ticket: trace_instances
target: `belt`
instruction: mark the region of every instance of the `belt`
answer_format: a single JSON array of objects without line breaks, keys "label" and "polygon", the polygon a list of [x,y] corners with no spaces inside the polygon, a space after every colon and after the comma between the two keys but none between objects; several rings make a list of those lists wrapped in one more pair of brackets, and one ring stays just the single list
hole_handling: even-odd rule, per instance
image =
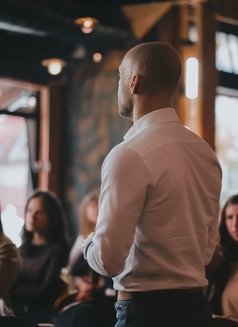
[{"label": "belt", "polygon": [[[147,291],[133,292],[133,294],[139,294],[143,293],[147,294],[151,293],[155,294],[156,293],[173,292],[189,293],[194,292],[203,292],[203,288],[201,287],[194,287],[192,288],[171,289],[163,289],[159,290]],[[130,292],[122,291],[118,291],[118,294],[117,299],[120,300],[128,300],[132,299],[132,293]]]},{"label": "belt", "polygon": [[129,292],[122,291],[118,291],[117,300],[125,301],[128,300],[132,299],[132,294]]}]

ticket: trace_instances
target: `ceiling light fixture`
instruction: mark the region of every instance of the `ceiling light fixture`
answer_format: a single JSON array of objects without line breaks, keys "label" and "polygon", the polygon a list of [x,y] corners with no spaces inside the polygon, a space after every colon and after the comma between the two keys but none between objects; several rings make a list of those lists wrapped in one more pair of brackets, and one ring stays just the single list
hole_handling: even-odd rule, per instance
[{"label": "ceiling light fixture", "polygon": [[93,57],[93,62],[96,63],[100,63],[102,60],[102,54],[98,52],[96,52],[95,54],[94,52],[92,59]]},{"label": "ceiling light fixture", "polygon": [[54,75],[58,75],[62,70],[66,63],[65,62],[65,61],[59,58],[49,58],[51,59],[46,59],[42,61],[42,65],[46,67],[49,74]]},{"label": "ceiling light fixture", "polygon": [[97,23],[97,19],[90,17],[83,17],[75,19],[75,24],[79,26],[80,26],[81,29],[83,33],[87,34],[92,32],[96,23]]},{"label": "ceiling light fixture", "polygon": [[197,59],[193,57],[189,57],[186,61],[186,65],[185,84],[186,82],[185,89],[185,93],[187,98],[192,99],[196,99],[198,95],[198,61]]}]

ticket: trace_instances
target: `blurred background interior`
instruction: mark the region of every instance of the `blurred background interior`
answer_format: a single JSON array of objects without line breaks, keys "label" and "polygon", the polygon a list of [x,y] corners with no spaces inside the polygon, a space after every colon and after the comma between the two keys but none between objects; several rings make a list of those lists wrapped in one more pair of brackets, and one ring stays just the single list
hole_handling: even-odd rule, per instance
[{"label": "blurred background interior", "polygon": [[23,224],[24,206],[29,195],[35,188],[54,191],[61,199],[67,214],[72,239],[77,234],[78,206],[84,195],[94,188],[100,186],[100,167],[106,155],[114,145],[122,141],[122,137],[130,126],[130,122],[118,117],[117,100],[118,67],[123,56],[128,49],[138,43],[149,41],[158,41],[167,42],[174,46],[181,56],[183,67],[183,74],[175,103],[179,117],[186,126],[196,132],[208,142],[217,153],[223,169],[223,182],[221,205],[229,195],[238,191],[238,0],[177,0],[171,1],[114,0],[9,0],[0,3],[0,196],[3,226],[6,234],[19,246],[21,241],[19,234]]}]

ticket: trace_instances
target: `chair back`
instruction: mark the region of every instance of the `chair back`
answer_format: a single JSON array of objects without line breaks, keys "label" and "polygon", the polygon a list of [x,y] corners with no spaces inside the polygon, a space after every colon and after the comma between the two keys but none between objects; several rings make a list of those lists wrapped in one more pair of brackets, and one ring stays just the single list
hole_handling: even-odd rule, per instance
[{"label": "chair back", "polygon": [[3,327],[38,327],[38,324],[34,321],[30,319],[24,317],[16,316],[1,316],[0,319],[0,326]]},{"label": "chair back", "polygon": [[238,322],[235,321],[227,318],[225,317],[214,317],[213,319],[213,323],[214,327],[238,327]]}]

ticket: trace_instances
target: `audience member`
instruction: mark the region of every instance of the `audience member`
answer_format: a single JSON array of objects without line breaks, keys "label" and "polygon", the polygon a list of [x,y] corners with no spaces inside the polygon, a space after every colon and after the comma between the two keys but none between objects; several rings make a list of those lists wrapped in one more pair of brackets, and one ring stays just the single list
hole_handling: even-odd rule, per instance
[{"label": "audience member", "polygon": [[58,310],[61,306],[61,311],[62,313],[57,320],[57,327],[63,326],[67,323],[67,327],[81,326],[85,327],[102,326],[111,326],[115,321],[115,316],[114,303],[116,299],[116,292],[113,288],[111,278],[106,278],[101,276],[92,270],[83,256],[82,248],[82,244],[85,238],[92,232],[94,232],[98,215],[98,207],[99,193],[97,190],[93,190],[86,195],[80,204],[78,227],[79,225],[79,233],[71,250],[67,268],[63,269],[65,281],[69,282],[71,287],[69,289],[58,303]]},{"label": "audience member", "polygon": [[93,190],[84,197],[80,205],[79,216],[78,226],[79,228],[79,233],[73,246],[70,252],[68,266],[72,267],[77,260],[81,255],[83,252],[82,245],[83,241],[90,233],[95,231],[96,221],[97,223],[98,211],[98,207],[99,193],[97,190]]},{"label": "audience member", "polygon": [[219,228],[219,242],[212,261],[208,267],[207,271],[209,282],[209,288],[207,294],[213,314],[226,316],[238,320],[238,245],[238,193],[229,197],[224,205],[221,212],[221,216]]},{"label": "audience member", "polygon": [[9,295],[9,291],[16,279],[19,271],[21,262],[20,257],[19,251],[10,239],[4,234],[2,226],[1,217],[0,215],[0,316],[7,316],[13,314],[10,302]]},{"label": "audience member", "polygon": [[60,270],[66,264],[68,257],[68,243],[66,233],[66,229],[65,218],[62,207],[57,197],[52,192],[36,191],[27,201],[25,209],[25,221],[23,233],[23,241],[20,250],[22,261],[22,268],[16,282],[13,287],[11,293],[11,298],[13,306],[13,310],[16,315],[25,316],[39,322],[52,322],[54,315],[53,305],[57,297],[64,291],[65,285],[60,278]]},{"label": "audience member", "polygon": [[[78,226],[78,235],[70,251],[69,258],[66,268],[65,266],[61,271],[61,277],[68,285],[68,290],[70,291],[74,289],[74,284],[71,273],[71,269],[80,258],[83,252],[82,244],[85,238],[92,232],[94,232],[97,220],[98,214],[98,207],[99,193],[97,190],[93,190],[86,195],[82,200],[79,207]],[[83,280],[81,280],[82,288],[83,286]],[[88,286],[86,283],[85,287],[87,288]]]}]

